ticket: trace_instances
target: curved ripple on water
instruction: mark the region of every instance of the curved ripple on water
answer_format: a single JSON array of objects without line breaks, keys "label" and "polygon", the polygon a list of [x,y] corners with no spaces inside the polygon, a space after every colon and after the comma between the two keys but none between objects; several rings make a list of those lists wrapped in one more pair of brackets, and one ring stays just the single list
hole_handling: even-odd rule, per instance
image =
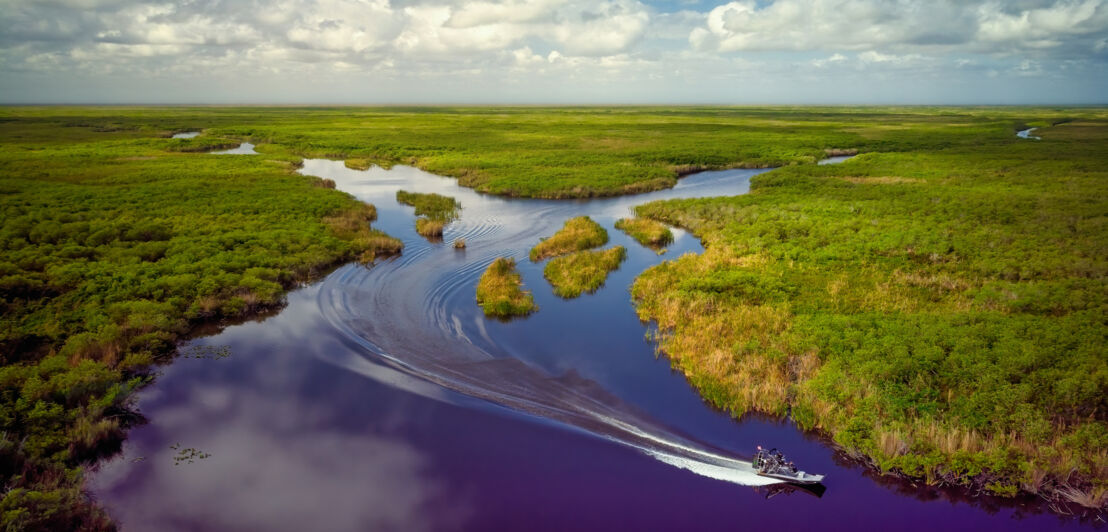
[{"label": "curved ripple on water", "polygon": [[[339,188],[379,206],[379,222],[404,227],[386,217],[400,212],[409,224],[413,213],[390,208],[396,189],[445,194],[461,200],[461,217],[446,228],[448,239],[465,238],[468,246],[464,251],[454,250],[448,243],[406,238],[402,256],[370,268],[352,268],[325,281],[318,296],[323,314],[336,330],[364,349],[366,356],[387,361],[393,369],[457,392],[549,420],[556,421],[640,450],[664,462],[705,475],[745,485],[763,485],[777,482],[755,475],[747,462],[726,455],[667,427],[575,371],[553,375],[518,358],[497,344],[472,296],[475,284],[487,265],[500,255],[522,258],[539,239],[555,232],[568,218],[585,214],[610,218],[627,213],[632,200],[619,198],[590,201],[507,200],[478,194],[417,170],[403,167],[393,179],[374,179],[372,168],[368,175],[355,174],[338,162],[306,161],[303,172],[335,180]],[[673,190],[636,197],[635,204],[658,197],[674,197]],[[339,361],[345,367],[364,372],[367,366]],[[750,172],[734,174],[738,181],[749,180]],[[542,266],[521,262],[521,269],[536,269]]]}]

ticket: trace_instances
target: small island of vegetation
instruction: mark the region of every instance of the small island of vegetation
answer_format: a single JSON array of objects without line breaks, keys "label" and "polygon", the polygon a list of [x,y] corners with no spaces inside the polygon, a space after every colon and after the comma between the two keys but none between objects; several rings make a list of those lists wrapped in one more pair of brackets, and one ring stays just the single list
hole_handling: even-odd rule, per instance
[{"label": "small island of vegetation", "polygon": [[643,245],[654,249],[658,249],[672,242],[674,238],[672,231],[665,224],[646,218],[637,218],[625,218],[617,220],[615,224],[615,228],[627,234]]},{"label": "small island of vegetation", "polygon": [[493,261],[482,275],[479,281],[476,291],[476,301],[482,308],[486,316],[504,318],[527,315],[537,310],[537,306],[530,291],[521,290],[522,279],[516,268],[515,260],[511,258],[500,257]]},{"label": "small island of vegetation", "polygon": [[588,250],[575,252],[552,259],[544,268],[544,276],[553,286],[555,294],[566,299],[578,297],[584,292],[592,293],[603,285],[609,273],[617,268],[626,257],[626,249],[620,245],[601,251]]},{"label": "small island of vegetation", "polygon": [[418,193],[399,190],[396,195],[397,202],[406,205],[414,206],[416,215],[420,217],[415,221],[417,233],[428,238],[442,238],[445,225],[456,219],[461,206],[454,198],[433,193]]},{"label": "small island of vegetation", "polygon": [[577,251],[585,250],[604,245],[608,240],[608,234],[604,228],[587,216],[582,216],[568,219],[561,229],[552,236],[541,241],[530,250],[530,261],[537,262],[544,259]]}]

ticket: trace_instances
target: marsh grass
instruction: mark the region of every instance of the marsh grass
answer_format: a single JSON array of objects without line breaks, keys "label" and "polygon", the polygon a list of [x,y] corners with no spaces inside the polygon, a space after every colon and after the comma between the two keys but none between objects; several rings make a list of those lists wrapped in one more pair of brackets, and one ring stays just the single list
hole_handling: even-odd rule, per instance
[{"label": "marsh grass", "polygon": [[443,235],[445,223],[441,220],[432,219],[425,217],[420,217],[416,219],[416,230],[418,234],[425,237],[435,239],[441,239],[442,235]]},{"label": "marsh grass", "polygon": [[337,237],[349,241],[354,242],[360,251],[358,255],[360,261],[364,263],[372,262],[379,257],[398,254],[402,251],[403,242],[371,227],[371,222],[377,219],[376,208],[371,204],[359,203],[353,208],[339,213],[335,215],[324,218],[323,222],[328,225],[331,233]]},{"label": "marsh grass", "polygon": [[431,220],[448,223],[456,219],[461,206],[454,198],[433,193],[417,193],[400,190],[395,194],[398,203],[415,207],[415,215],[423,216]]},{"label": "marsh grass", "polygon": [[194,152],[238,145],[218,138],[161,139],[156,128],[70,126],[44,120],[0,120],[0,309],[6,325],[0,329],[0,411],[1,528],[15,530],[107,530],[113,525],[79,492],[85,466],[118,449],[125,430],[137,417],[128,414],[129,397],[147,378],[150,365],[171,356],[178,340],[199,325],[281,306],[285,291],[322,273],[338,262],[399,250],[399,241],[371,228],[376,209],[330,187],[324,180],[293,174],[295,159],[276,153],[267,158],[211,156]]},{"label": "marsh grass", "polygon": [[514,259],[501,257],[493,261],[482,275],[479,281],[476,291],[476,301],[482,308],[486,316],[504,318],[527,315],[538,309],[530,291],[521,290],[522,282],[521,276],[516,270],[516,264]]},{"label": "marsh grass", "polygon": [[882,469],[925,481],[961,484],[1005,496],[1023,490],[1103,509],[1108,488],[1108,374],[1103,317],[1108,311],[1108,255],[1101,252],[1108,237],[1108,117],[1041,129],[1042,142],[1031,143],[1005,139],[938,151],[862,155],[840,166],[788,166],[756,177],[747,196],[654,202],[635,209],[638,215],[691,229],[706,245],[706,251],[648,269],[631,289],[641,318],[659,323],[659,347],[707,399],[737,415],[752,410],[777,414],[789,412],[801,427],[826,431],[842,449]]},{"label": "marsh grass", "polygon": [[664,224],[647,218],[624,218],[616,221],[615,228],[627,234],[644,246],[657,250],[672,242],[674,238],[672,231]]},{"label": "marsh grass", "polygon": [[453,247],[458,250],[462,250],[466,249],[467,244],[465,238],[456,238],[453,242]]},{"label": "marsh grass", "polygon": [[555,294],[563,298],[576,298],[584,292],[593,293],[603,285],[609,273],[617,268],[626,257],[626,250],[621,246],[616,246],[607,250],[599,251],[588,250],[575,252],[552,259],[544,268],[544,276],[553,286]]},{"label": "marsh grass", "polygon": [[[103,454],[127,423],[127,402],[155,361],[162,361],[194,326],[280,305],[284,291],[342,261],[400,251],[400,242],[371,227],[375,212],[320,180],[294,174],[303,156],[345,159],[351,168],[408,164],[455,179],[481,192],[524,197],[595,197],[672,187],[681,173],[714,168],[796,165],[757,177],[751,196],[654,204],[640,214],[693,230],[706,243],[706,253],[650,270],[634,285],[641,315],[661,323],[660,346],[709,400],[736,413],[752,409],[792,415],[803,426],[827,430],[842,448],[904,473],[1008,490],[1016,483],[1101,506],[1108,472],[1104,363],[1105,119],[1104,109],[865,107],[800,108],[636,107],[602,108],[245,108],[0,107],[0,314],[0,401],[1,528],[20,530],[111,529],[109,518],[79,490],[84,467]],[[249,139],[265,157],[210,156],[199,152],[233,147]],[[840,166],[814,167],[831,150],[857,150],[861,155]],[[1040,127],[1041,142],[1016,141],[1013,134],[1024,124]],[[169,132],[204,130],[194,139],[168,139]]]},{"label": "marsh grass", "polygon": [[530,260],[534,262],[540,261],[546,258],[589,249],[603,245],[608,242],[608,234],[604,228],[587,216],[583,216],[568,219],[561,229],[552,236],[543,240],[530,250]]},{"label": "marsh grass", "polygon": [[416,232],[429,240],[436,241],[441,240],[445,226],[456,219],[461,206],[454,198],[433,193],[417,193],[400,190],[395,194],[398,203],[415,207],[415,213],[418,217],[415,222]]}]

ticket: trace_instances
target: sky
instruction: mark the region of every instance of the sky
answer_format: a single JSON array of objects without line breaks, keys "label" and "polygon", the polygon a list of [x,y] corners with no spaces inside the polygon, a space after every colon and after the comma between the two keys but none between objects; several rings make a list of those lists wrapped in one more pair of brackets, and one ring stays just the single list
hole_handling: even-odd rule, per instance
[{"label": "sky", "polygon": [[180,0],[166,3],[130,0],[0,0],[0,103],[245,104],[1108,104],[1108,0],[915,1],[911,0],[664,0],[480,0]]}]

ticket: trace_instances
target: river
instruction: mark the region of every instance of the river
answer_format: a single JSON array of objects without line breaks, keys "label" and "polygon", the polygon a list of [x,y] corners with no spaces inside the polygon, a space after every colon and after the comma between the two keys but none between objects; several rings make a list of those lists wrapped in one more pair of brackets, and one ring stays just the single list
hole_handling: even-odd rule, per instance
[{"label": "river", "polygon": [[[155,382],[138,394],[137,406],[148,422],[131,430],[122,452],[90,477],[90,490],[128,530],[377,530],[630,528],[635,529],[730,529],[750,527],[882,529],[974,529],[1043,530],[1080,524],[1042,512],[1038,503],[1020,504],[882,479],[787,422],[750,416],[738,422],[708,405],[653,347],[631,304],[628,287],[643,268],[702,249],[698,240],[680,230],[664,255],[641,246],[612,226],[635,205],[655,199],[745,194],[758,170],[704,172],[683,178],[675,188],[637,196],[573,201],[510,199],[479,194],[450,180],[406,166],[351,171],[341,161],[305,160],[301,173],[333,179],[339,188],[377,206],[380,220],[373,225],[405,241],[403,255],[369,266],[347,263],[320,281],[291,292],[283,310],[189,342]],[[526,252],[570,217],[587,214],[608,229],[612,244],[627,247],[627,259],[598,292],[567,301],[556,296]],[[530,317],[503,322],[484,318],[474,300],[474,287],[483,270],[496,256],[513,256],[540,309]],[[751,474],[746,461],[757,444],[782,448],[807,472],[828,475],[823,496],[779,486]],[[396,190],[445,193],[461,201],[462,218],[447,227],[442,242],[430,242],[415,233],[413,208],[395,203]],[[454,250],[450,243],[459,236],[468,242],[465,250]]]}]

